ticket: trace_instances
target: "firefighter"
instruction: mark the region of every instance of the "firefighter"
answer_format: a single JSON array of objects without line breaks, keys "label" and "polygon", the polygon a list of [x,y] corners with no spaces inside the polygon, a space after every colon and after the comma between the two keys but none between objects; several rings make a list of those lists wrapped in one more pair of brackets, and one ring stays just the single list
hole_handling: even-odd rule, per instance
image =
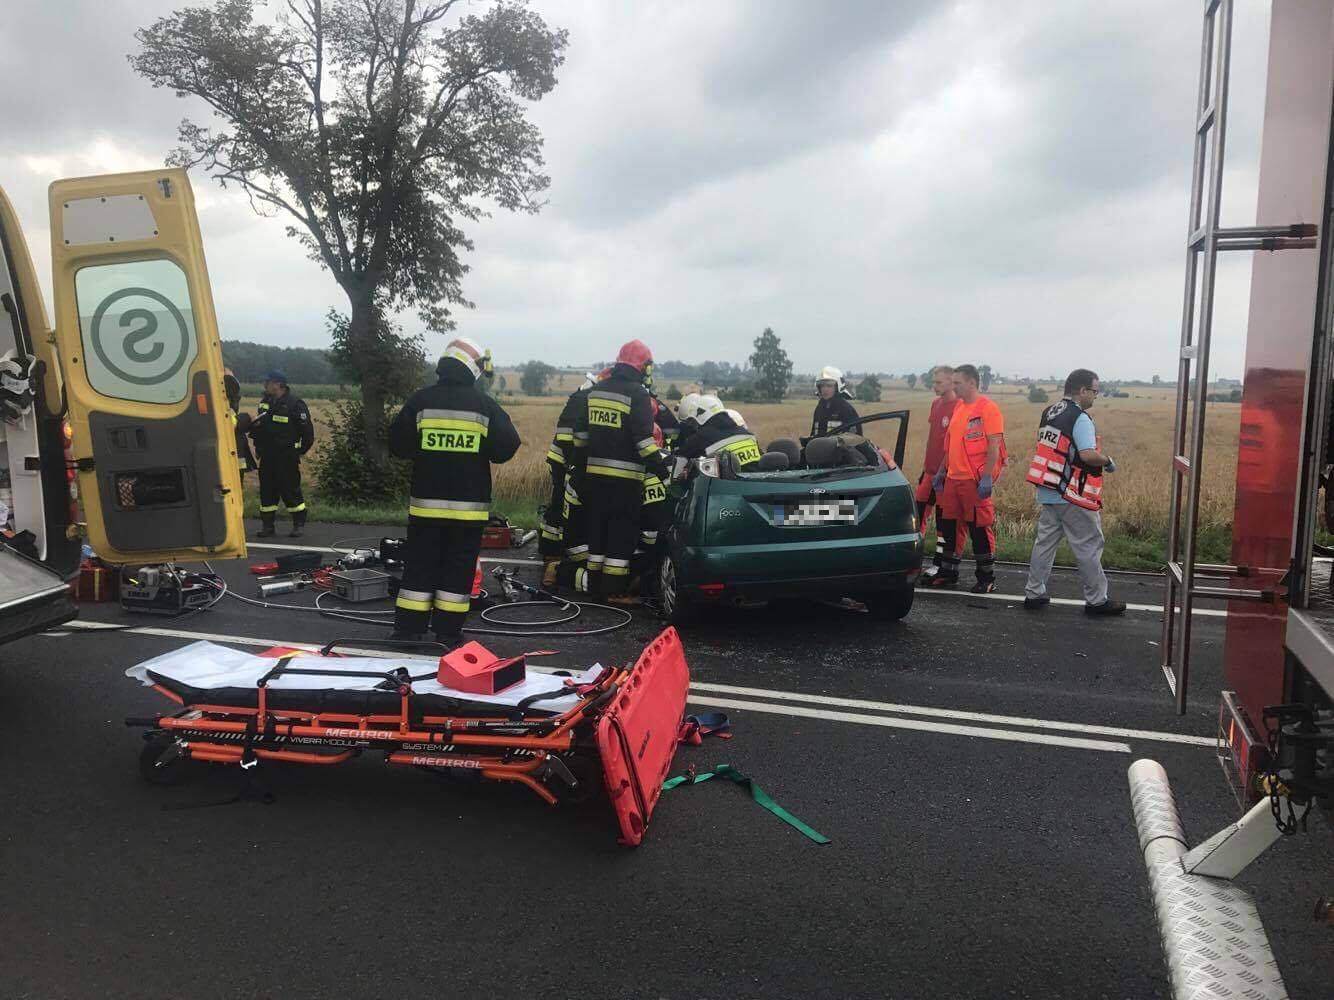
[{"label": "firefighter", "polygon": [[396,600],[395,639],[420,640],[430,627],[438,641],[448,646],[457,645],[468,610],[483,530],[489,517],[491,494],[491,465],[511,460],[520,445],[520,438],[505,410],[480,385],[486,355],[472,339],[452,339],[437,365],[438,383],[414,392],[395,418],[388,433],[391,454],[413,462],[404,576]]},{"label": "firefighter", "polygon": [[[656,584],[661,538],[671,520],[671,508],[667,500],[666,477],[646,469],[644,476],[640,520],[640,535],[632,562],[632,592],[635,588],[643,596],[656,596]],[[667,410],[655,401],[657,407],[653,436],[660,451],[666,450],[666,437],[662,426],[656,419]]]},{"label": "firefighter", "polygon": [[654,423],[659,430],[661,437],[660,446],[670,451],[674,448],[681,429],[679,420],[670,407],[659,400],[656,396],[651,396],[654,409]]},{"label": "firefighter", "polygon": [[932,402],[928,418],[928,432],[923,466],[916,488],[916,497],[920,531],[925,536],[929,517],[934,510],[937,530],[935,553],[932,567],[922,575],[922,584],[927,585],[940,570],[943,551],[943,541],[940,531],[940,510],[933,480],[945,455],[946,435],[952,413],[958,400],[953,383],[953,368],[947,365],[939,365],[932,369],[932,388],[936,398]]},{"label": "firefighter", "polygon": [[551,482],[551,491],[548,503],[541,513],[539,520],[539,553],[544,563],[542,585],[548,588],[556,586],[559,566],[564,551],[566,487],[570,464],[581,458],[576,452],[574,434],[575,416],[583,406],[587,394],[598,378],[589,372],[580,386],[567,399],[558,417],[556,430],[546,456]]},{"label": "firefighter", "polygon": [[698,430],[698,425],[695,419],[697,408],[697,402],[700,397],[699,393],[691,392],[686,394],[677,403],[675,414],[678,425],[677,435],[671,446],[673,451],[679,452],[691,434]]},{"label": "firefighter", "polygon": [[261,528],[256,537],[271,537],[276,534],[275,523],[280,500],[292,516],[292,528],[289,537],[301,537],[307,517],[307,509],[302,490],[300,460],[310,449],[314,441],[314,428],[308,408],[304,401],[292,394],[284,371],[272,370],[265,377],[265,394],[258,408],[259,414],[248,426],[247,432],[254,443],[259,465]]},{"label": "firefighter", "polygon": [[652,403],[644,382],[652,376],[652,353],[641,341],[633,340],[621,347],[609,377],[590,390],[575,424],[576,442],[580,434],[587,435],[584,467],[576,485],[587,534],[586,589],[614,604],[633,605],[639,600],[627,594],[631,562],[639,537],[645,470],[663,479],[666,473],[654,435]]},{"label": "firefighter", "polygon": [[955,368],[953,379],[957,399],[946,433],[946,450],[932,483],[939,506],[938,530],[943,541],[940,570],[930,581],[931,586],[950,588],[958,585],[960,558],[956,543],[961,521],[968,528],[976,561],[976,581],[971,593],[990,593],[995,590],[994,569],[994,505],[991,498],[996,477],[1000,474],[1002,463],[1004,421],[999,407],[978,390],[978,371],[974,365],[962,365]]},{"label": "firefighter", "polygon": [[1064,536],[1076,558],[1084,594],[1086,614],[1102,616],[1123,615],[1127,604],[1108,598],[1108,583],[1101,565],[1104,542],[1100,516],[1103,473],[1116,471],[1113,460],[1101,451],[1092,419],[1087,414],[1101,390],[1096,372],[1078,368],[1066,378],[1063,399],[1044,409],[1039,421],[1036,451],[1025,480],[1036,487],[1040,511],[1025,592],[1024,608],[1035,611],[1050,603],[1045,587],[1061,540]]},{"label": "firefighter", "polygon": [[239,381],[229,367],[224,372],[224,386],[229,408],[229,418],[234,428],[234,438],[239,471],[242,478],[248,472],[255,470],[256,466],[247,434],[251,421],[250,414],[240,412],[242,389]]},{"label": "firefighter", "polygon": [[693,412],[689,413],[690,422],[695,426],[677,453],[687,459],[716,456],[727,452],[734,457],[739,472],[759,461],[761,452],[756,438],[731,416],[716,395],[702,395],[693,400]]},{"label": "firefighter", "polygon": [[845,382],[841,370],[827,365],[819,374],[815,382],[817,401],[812,422],[811,437],[819,436],[838,429],[858,419],[859,414],[850,401],[852,395]]}]

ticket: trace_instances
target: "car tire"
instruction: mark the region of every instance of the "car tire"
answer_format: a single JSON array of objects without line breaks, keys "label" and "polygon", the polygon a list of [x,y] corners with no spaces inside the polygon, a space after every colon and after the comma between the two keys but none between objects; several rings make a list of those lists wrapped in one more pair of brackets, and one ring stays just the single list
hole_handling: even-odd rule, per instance
[{"label": "car tire", "polygon": [[882,621],[897,621],[906,617],[913,605],[915,590],[911,587],[905,587],[882,591],[868,595],[866,602],[872,616]]},{"label": "car tire", "polygon": [[693,618],[694,609],[690,601],[680,590],[680,571],[673,557],[666,555],[660,562],[658,579],[659,591],[658,599],[662,617],[673,625],[684,624]]}]

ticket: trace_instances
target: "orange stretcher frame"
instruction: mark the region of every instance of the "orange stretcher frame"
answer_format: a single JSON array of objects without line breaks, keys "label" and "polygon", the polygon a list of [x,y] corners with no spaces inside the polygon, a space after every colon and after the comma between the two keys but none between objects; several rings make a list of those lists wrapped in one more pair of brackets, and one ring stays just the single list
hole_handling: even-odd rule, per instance
[{"label": "orange stretcher frame", "polygon": [[[152,687],[180,707],[174,713],[126,720],[127,725],[146,728],[140,771],[154,784],[175,784],[184,779],[191,761],[236,765],[248,769],[266,761],[315,766],[339,765],[367,751],[383,753],[386,763],[435,771],[472,772],[484,779],[522,784],[548,804],[589,799],[604,788],[618,822],[622,844],[640,844],[674,756],[690,678],[680,636],[670,627],[651,641],[631,667],[607,667],[594,682],[574,689],[581,699],[574,707],[555,715],[510,710],[509,714],[450,716],[414,713],[411,683],[399,684],[399,713],[362,715],[268,707],[265,686],[257,686],[256,708],[189,702],[159,683]],[[273,648],[263,655],[281,657],[293,651]]]}]

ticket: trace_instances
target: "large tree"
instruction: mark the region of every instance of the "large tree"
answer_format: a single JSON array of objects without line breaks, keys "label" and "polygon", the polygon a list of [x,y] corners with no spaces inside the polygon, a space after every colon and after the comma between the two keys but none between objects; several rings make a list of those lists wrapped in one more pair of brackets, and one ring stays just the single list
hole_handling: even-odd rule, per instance
[{"label": "large tree", "polygon": [[428,329],[442,333],[454,327],[450,306],[471,306],[463,294],[461,253],[473,248],[461,225],[485,217],[488,205],[535,213],[550,179],[543,173],[542,137],[525,116],[525,104],[552,91],[567,43],[567,32],[551,29],[520,0],[502,0],[475,14],[459,0],[287,0],[273,25],[255,20],[256,0],[215,0],[212,6],[181,9],[136,33],[142,50],[129,58],[134,68],[155,85],[203,100],[217,120],[209,126],[183,120],[171,164],[203,167],[224,185],[244,189],[257,211],[286,218],[288,231],[333,277],[348,298],[347,347],[361,387],[366,446],[374,465],[387,457],[383,430],[390,390],[375,363],[384,356],[385,318],[403,308],[415,308]]},{"label": "large tree", "polygon": [[793,365],[783,348],[780,340],[771,328],[766,327],[762,333],[753,343],[754,350],[748,361],[753,372],[756,395],[762,398],[782,400],[792,376]]}]

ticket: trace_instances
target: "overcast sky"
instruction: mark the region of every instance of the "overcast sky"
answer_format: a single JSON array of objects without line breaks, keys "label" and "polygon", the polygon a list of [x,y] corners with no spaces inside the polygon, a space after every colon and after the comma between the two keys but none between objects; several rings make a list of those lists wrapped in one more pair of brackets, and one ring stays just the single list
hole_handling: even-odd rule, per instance
[{"label": "overcast sky", "polygon": [[[660,359],[745,361],[755,335],[772,325],[802,372],[830,363],[854,370],[919,371],[938,361],[989,363],[1000,373],[1061,374],[1078,365],[1120,378],[1175,375],[1201,4],[1155,0],[1010,0],[1006,3],[770,0],[553,0],[533,4],[553,24],[570,29],[570,49],[555,92],[531,110],[544,133],[552,187],[540,216],[497,215],[468,228],[476,243],[464,292],[478,307],[458,313],[459,330],[491,346],[501,365],[534,357],[571,365],[607,357],[629,336],[645,338]],[[0,182],[16,205],[50,302],[46,185],[56,177],[160,166],[190,105],[136,78],[125,60],[136,28],[184,3],[153,0],[10,0],[0,35]],[[324,347],[323,315],[341,293],[282,230],[201,174],[193,177],[223,337]],[[1237,5],[1224,224],[1253,224],[1269,4],[1251,0]],[[1249,264],[1238,259],[1221,267],[1215,376],[1241,374]]]}]

